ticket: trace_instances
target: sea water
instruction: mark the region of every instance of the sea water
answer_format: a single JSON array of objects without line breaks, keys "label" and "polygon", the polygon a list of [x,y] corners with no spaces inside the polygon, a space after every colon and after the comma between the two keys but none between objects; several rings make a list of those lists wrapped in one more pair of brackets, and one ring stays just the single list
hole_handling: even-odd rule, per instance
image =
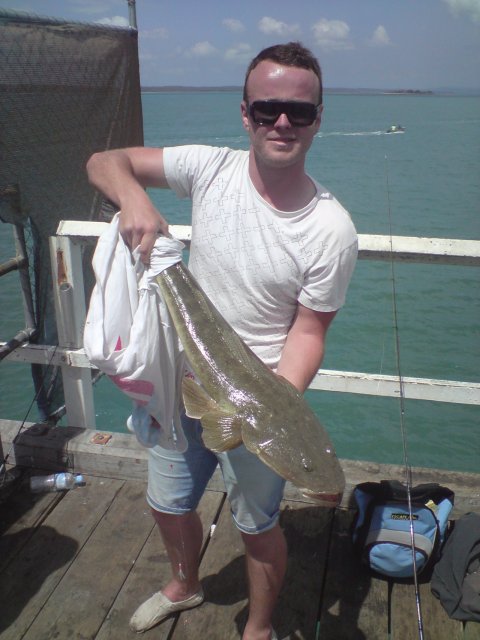
[{"label": "sea water", "polygon": [[[307,160],[307,170],[348,209],[359,233],[470,239],[480,239],[480,97],[443,96],[326,94],[321,130],[314,140]],[[478,382],[479,356],[480,283],[478,268],[440,265],[394,264],[362,260],[358,263],[344,308],[340,310],[329,332],[325,360],[321,368],[371,373]],[[308,391],[306,396],[330,434],[340,457],[403,464],[402,426],[406,436],[408,461],[412,465],[478,472],[480,468],[480,408],[458,404],[394,399],[352,394]],[[143,93],[145,144],[155,146],[197,143],[248,149],[248,138],[240,119],[241,92],[211,92]],[[3,418],[36,420],[35,407],[29,409],[34,394],[26,365],[0,363],[1,386],[0,414]],[[97,428],[123,431],[131,403],[105,378],[96,387]],[[9,276],[0,288],[2,339],[8,339],[23,325],[16,281]],[[177,199],[170,191],[153,190],[149,193],[170,224],[190,224],[190,202]],[[406,133],[386,134],[391,123],[404,125]],[[1,257],[5,260],[6,231],[0,226]]]}]

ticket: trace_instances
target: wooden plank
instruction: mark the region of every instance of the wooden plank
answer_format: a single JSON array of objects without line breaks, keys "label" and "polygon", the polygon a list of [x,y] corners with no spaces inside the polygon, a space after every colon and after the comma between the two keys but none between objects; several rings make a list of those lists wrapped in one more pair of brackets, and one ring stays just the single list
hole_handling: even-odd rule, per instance
[{"label": "wooden plank", "polygon": [[13,560],[16,554],[31,538],[40,524],[47,516],[61,498],[62,494],[56,493],[32,494],[28,488],[28,484],[24,483],[10,495],[8,499],[0,504],[0,572]]},{"label": "wooden plank", "polygon": [[480,623],[470,621],[464,624],[464,631],[463,640],[480,640]]},{"label": "wooden plank", "polygon": [[[400,394],[400,386],[398,376],[357,372],[320,369],[317,373],[309,386],[309,390],[369,395],[398,398]],[[475,382],[412,377],[404,376],[402,380],[402,390],[406,399],[422,400],[472,405],[480,405],[480,384]],[[30,344],[26,343],[17,348],[5,358],[6,361],[21,363],[36,363],[75,369],[75,368],[99,370],[91,364],[87,357],[83,348],[74,349],[47,345]],[[6,342],[0,342],[0,348],[6,345]]]},{"label": "wooden plank", "polygon": [[[129,629],[129,619],[138,606],[155,592],[159,590],[170,578],[170,565],[157,527],[153,527],[152,532],[138,557],[100,629],[95,640],[129,640],[135,638],[139,635]],[[203,497],[197,509],[204,528],[204,545],[208,541],[211,525],[215,520],[225,497],[220,493],[208,492]],[[176,618],[172,617],[150,631],[145,632],[141,637],[161,640],[168,638],[172,628],[176,622]],[[152,526],[154,522],[150,514]]]},{"label": "wooden plank", "polygon": [[0,619],[0,640],[17,640],[24,635],[74,560],[77,554],[98,524],[123,482],[118,480],[90,478],[86,487],[67,492],[51,514],[47,517],[31,539],[17,556],[0,574],[0,601],[2,608]]},{"label": "wooden plank", "polygon": [[[463,626],[461,622],[449,618],[438,599],[431,593],[429,582],[420,582],[419,587],[424,640],[463,640]],[[393,583],[391,598],[391,612],[392,640],[419,640],[419,626],[414,586],[406,583]]]},{"label": "wooden plank", "polygon": [[[56,323],[59,346],[74,349],[80,349],[83,345],[83,332],[85,324],[86,308],[82,261],[82,247],[71,242],[68,237],[54,237],[49,237],[52,279],[52,284]],[[80,427],[96,428],[95,413],[91,375],[89,370],[81,368],[73,368],[65,364],[61,368],[63,388],[68,423]]]},{"label": "wooden plank", "polygon": [[[21,345],[4,359],[9,362],[42,364],[50,366],[64,366],[91,369],[98,371],[98,369],[91,364],[87,357],[83,348],[78,349],[74,349],[52,345],[34,344],[26,343]],[[6,342],[0,342],[0,348],[6,345]]]},{"label": "wooden plank", "polygon": [[83,640],[87,638],[94,638],[154,526],[153,520],[145,500],[145,483],[131,481],[125,483],[118,491],[105,514],[49,598],[24,637],[24,640]]},{"label": "wooden plank", "polygon": [[197,640],[201,638],[222,638],[222,640],[238,640],[241,636],[240,630],[245,622],[245,613],[247,598],[247,590],[245,577],[243,544],[239,533],[232,521],[229,504],[225,502],[201,563],[201,579],[205,594],[205,600],[201,607],[182,613],[171,640]]},{"label": "wooden plank", "polygon": [[399,236],[359,234],[359,258],[362,259],[411,262],[420,263],[441,263],[455,265],[480,266],[480,241],[476,240]]},{"label": "wooden plank", "polygon": [[[372,395],[380,397],[400,398],[400,383],[398,375],[396,376],[320,369],[317,373],[309,386],[309,390],[318,390],[357,394]],[[475,405],[480,405],[480,383],[410,377],[402,377],[402,391],[404,399],[409,399]]]},{"label": "wooden plank", "polygon": [[[50,427],[28,423],[16,441],[10,457],[11,462],[20,465],[49,469],[61,469],[70,464],[83,473],[126,479],[145,479],[147,472],[147,450],[139,444],[134,435],[130,434],[104,431],[100,432],[72,427]],[[480,474],[415,467],[411,469],[413,484],[436,482],[452,489],[456,495],[452,517],[457,518],[465,513],[480,510]],[[355,486],[361,482],[393,479],[402,480],[406,474],[403,465],[387,465],[374,462],[343,459],[339,460],[346,476],[346,486],[341,507],[354,507],[352,493]],[[4,449],[9,450],[18,430],[19,423],[11,420],[0,420],[0,427]],[[285,499],[315,504],[313,500],[306,499],[290,482],[286,484]],[[217,470],[208,487],[220,491],[224,490],[222,475]],[[103,445],[94,443],[96,433],[104,434],[108,442]]]},{"label": "wooden plank", "polygon": [[[92,238],[96,240],[101,234],[107,230],[109,223],[105,222],[89,221],[88,222],[71,220],[64,220],[59,222],[56,235],[61,236],[66,236],[75,241],[86,241]],[[191,225],[169,225],[169,230],[174,237],[183,241],[190,241],[191,237]]]},{"label": "wooden plank", "polygon": [[315,638],[319,615],[319,607],[326,571],[332,520],[334,512],[331,510],[298,503],[286,502],[282,512],[280,521],[287,540],[289,552],[286,579],[273,620],[275,629],[279,638],[286,637],[307,640]]},{"label": "wooden plank", "polygon": [[359,563],[353,552],[351,537],[352,512],[337,509],[335,513],[324,593],[322,597],[319,630],[318,635],[313,637],[323,640],[337,640],[341,638],[364,638],[370,640],[386,640],[388,632],[388,582],[373,577]]},{"label": "wooden plank", "polygon": [[[400,394],[400,386],[398,376],[360,372],[340,371],[325,369],[320,369],[317,373],[309,386],[309,390],[369,395],[398,398]],[[471,382],[412,377],[404,376],[402,380],[402,390],[405,398],[410,399],[473,405],[480,405],[480,383]],[[56,346],[24,343],[6,357],[5,361],[21,363],[34,363],[71,368],[89,369],[98,370],[89,361],[83,348],[74,349]],[[0,341],[0,348],[8,344]]]},{"label": "wooden plank", "polygon": [[[309,640],[314,637],[328,543],[328,535],[331,512],[299,503],[284,503],[281,516],[281,525],[285,533],[289,550],[286,580],[274,616],[273,623],[279,638],[294,637],[298,640]],[[248,596],[244,560],[244,546],[226,505],[221,514],[201,566],[206,597],[206,601],[200,608],[182,614],[173,636],[173,640],[195,640],[199,638],[221,638],[225,640],[237,640],[241,637],[248,613]]]},{"label": "wooden plank", "polygon": [[[416,262],[442,262],[450,264],[473,265],[480,265],[480,241],[459,239],[416,237],[363,234],[359,234],[359,257],[362,259],[391,260],[392,256],[396,260]],[[84,241],[97,238],[108,227],[108,223],[64,220],[60,221],[57,231],[58,236],[70,237],[74,241]],[[170,225],[170,231],[173,236],[187,243],[191,240],[191,226],[183,225]]]},{"label": "wooden plank", "polygon": [[[19,422],[1,419],[0,426],[5,449],[11,447],[15,438],[15,444],[10,453],[10,461],[18,465],[33,468],[59,470],[69,466],[84,474],[104,476],[112,478],[144,480],[147,476],[147,448],[140,446],[134,434],[83,429],[79,427],[56,427],[43,424],[26,423],[21,433],[17,437]],[[106,444],[99,444],[96,437],[100,434],[105,437]]]},{"label": "wooden plank", "polygon": [[[480,475],[478,474],[417,467],[412,467],[412,484],[415,485],[423,483],[434,482],[450,488],[456,495],[451,517],[455,519],[468,512],[477,511],[480,507]],[[342,501],[342,507],[355,507],[353,496],[353,489],[357,484],[368,481],[379,482],[377,481],[394,479],[403,481],[405,474],[405,468],[401,465],[388,465],[365,461],[341,459],[340,461],[345,475],[347,484]]]}]

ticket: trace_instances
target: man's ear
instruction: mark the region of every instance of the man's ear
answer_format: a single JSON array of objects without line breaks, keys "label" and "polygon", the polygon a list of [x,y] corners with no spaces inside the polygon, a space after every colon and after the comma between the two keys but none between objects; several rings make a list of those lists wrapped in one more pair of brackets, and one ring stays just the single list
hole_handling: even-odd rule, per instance
[{"label": "man's ear", "polygon": [[316,131],[318,132],[319,128],[320,130],[322,111],[323,113],[323,104],[322,104],[318,107],[318,111],[316,121]]},{"label": "man's ear", "polygon": [[242,101],[240,106],[241,108],[241,112],[242,124],[244,128],[246,131],[250,131],[250,123],[248,115],[248,110],[247,105],[245,101]]}]

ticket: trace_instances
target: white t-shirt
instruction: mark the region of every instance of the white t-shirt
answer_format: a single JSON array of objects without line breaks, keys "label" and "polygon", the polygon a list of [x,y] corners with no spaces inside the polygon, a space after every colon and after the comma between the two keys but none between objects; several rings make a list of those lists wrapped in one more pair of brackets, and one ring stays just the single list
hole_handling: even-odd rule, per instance
[{"label": "white t-shirt", "polygon": [[192,198],[192,235],[189,268],[213,303],[242,338],[265,363],[275,369],[298,303],[314,310],[327,312],[339,309],[343,304],[357,256],[357,235],[349,215],[333,196],[314,181],[317,188],[316,197],[300,211],[286,212],[277,210],[260,196],[253,185],[248,172],[248,151],[197,145],[164,148],[164,167],[168,184],[180,198]]}]

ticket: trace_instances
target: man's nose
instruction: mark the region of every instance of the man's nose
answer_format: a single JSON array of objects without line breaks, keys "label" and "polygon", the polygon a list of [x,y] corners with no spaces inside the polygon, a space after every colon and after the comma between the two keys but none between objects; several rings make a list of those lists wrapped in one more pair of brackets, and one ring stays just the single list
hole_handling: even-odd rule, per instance
[{"label": "man's nose", "polygon": [[291,127],[291,124],[286,114],[285,113],[281,113],[275,122],[275,126],[278,127]]}]

